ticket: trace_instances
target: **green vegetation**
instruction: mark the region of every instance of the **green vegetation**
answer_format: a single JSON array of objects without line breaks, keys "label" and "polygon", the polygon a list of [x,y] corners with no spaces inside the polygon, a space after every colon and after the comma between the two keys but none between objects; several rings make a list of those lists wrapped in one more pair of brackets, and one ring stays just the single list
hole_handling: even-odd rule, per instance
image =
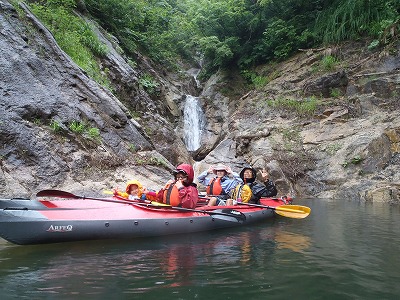
[{"label": "green vegetation", "polygon": [[46,1],[31,1],[30,7],[32,11],[46,26],[52,33],[59,46],[68,54],[77,65],[87,72],[89,76],[105,87],[110,88],[111,85],[106,75],[107,69],[102,71],[96,59],[104,56],[108,53],[108,48],[100,42],[90,25],[74,14],[74,10],[76,6],[75,0],[48,0]]},{"label": "green vegetation", "polygon": [[338,60],[333,56],[329,55],[325,56],[324,56],[321,62],[321,64],[322,68],[326,71],[330,71],[334,70],[336,65],[338,64]]},{"label": "green vegetation", "polygon": [[54,120],[51,120],[49,127],[50,125],[50,127],[53,131],[53,132],[57,133],[61,132],[62,128],[60,124],[60,123],[53,119]]},{"label": "green vegetation", "polygon": [[243,70],[241,73],[244,78],[250,83],[254,85],[255,88],[261,88],[267,84],[270,80],[268,77],[263,76],[259,75],[255,72],[247,70]]},{"label": "green vegetation", "polygon": [[[52,32],[60,46],[71,56],[74,61],[96,80],[106,86],[110,85],[106,78],[106,70],[101,70],[95,59],[107,54],[107,48],[99,42],[91,27],[74,14],[74,10],[79,10],[96,19],[103,28],[116,37],[133,65],[138,50],[168,68],[177,69],[176,59],[187,59],[192,62],[200,56],[204,57],[204,64],[201,77],[207,77],[219,69],[236,67],[243,71],[250,70],[257,65],[285,59],[301,48],[317,47],[323,44],[365,37],[369,37],[374,40],[368,48],[372,49],[397,40],[400,27],[400,0],[335,0],[331,1],[319,0],[282,0],[278,1],[266,0],[84,0],[30,0],[31,8]],[[264,76],[250,76],[250,82],[259,87],[264,85],[269,79]],[[334,68],[337,61],[332,57],[326,57],[322,63],[324,70]],[[155,90],[154,82],[141,77],[141,85],[151,92]]]},{"label": "green vegetation", "polygon": [[[271,81],[279,77],[281,74],[277,71],[270,67],[271,71],[268,75],[261,75],[254,71],[251,71],[247,69],[246,70],[242,70],[241,75],[246,79],[248,83],[252,84],[256,89],[260,89],[266,85]],[[263,73],[269,73],[267,72],[260,72]]]},{"label": "green vegetation", "polygon": [[335,0],[325,6],[323,10],[319,11],[314,30],[316,34],[324,43],[333,43],[342,41],[348,39],[357,39],[363,36],[369,36],[376,37],[381,36],[387,27],[399,20],[398,10],[400,5],[399,1],[395,1],[376,0],[372,1],[368,0],[354,0],[350,1],[342,0]]},{"label": "green vegetation", "polygon": [[146,74],[139,78],[139,84],[150,94],[155,94],[156,90],[156,89],[159,85],[151,75],[147,74]]},{"label": "green vegetation", "polygon": [[330,93],[331,97],[336,98],[340,97],[342,94],[341,90],[338,88],[333,88]]},{"label": "green vegetation", "polygon": [[[98,143],[101,142],[101,138],[100,131],[99,129],[95,127],[90,127],[87,123],[74,120],[68,124],[68,129],[72,132],[76,134],[78,134],[82,136],[86,136],[89,139]],[[63,130],[62,124],[56,120],[52,119],[49,124],[49,126],[52,130],[53,132],[57,134],[61,134]],[[43,121],[39,119],[35,119],[34,124],[38,126],[42,125]]]},{"label": "green vegetation", "polygon": [[268,106],[288,111],[292,111],[301,116],[309,116],[314,114],[317,109],[318,103],[316,96],[312,96],[307,98],[298,100],[286,98],[280,98],[272,100],[270,99],[266,101]]},{"label": "green vegetation", "polygon": [[84,122],[78,122],[80,121],[73,120],[73,121],[69,123],[68,127],[72,132],[86,137],[96,142],[100,142],[101,140],[100,132],[98,128],[94,127],[89,127],[89,125]]},{"label": "green vegetation", "polygon": [[74,121],[71,122],[68,127],[69,127],[70,130],[75,133],[82,134],[85,130],[85,124],[74,120]]},{"label": "green vegetation", "polygon": [[131,110],[129,112],[131,117],[136,120],[140,120],[142,116],[141,113],[142,112]]},{"label": "green vegetation", "polygon": [[313,65],[312,68],[311,72],[313,73],[322,72],[331,72],[335,70],[340,63],[338,59],[335,57],[331,55],[327,55],[323,57],[322,58],[318,63]]},{"label": "green vegetation", "polygon": [[298,129],[288,128],[287,128],[282,131],[282,135],[285,141],[288,142],[292,142],[301,140],[300,133]]},{"label": "green vegetation", "polygon": [[42,124],[42,120],[39,118],[34,118],[33,123],[38,126],[40,126]]},{"label": "green vegetation", "polygon": [[374,40],[368,45],[368,49],[371,50],[372,50],[378,47],[380,43],[379,44],[379,40]]},{"label": "green vegetation", "polygon": [[151,157],[149,161],[150,166],[151,165],[160,166],[167,168],[168,167],[168,163],[164,160],[160,158],[156,157]]},{"label": "green vegetation", "polygon": [[356,156],[354,157],[349,160],[347,160],[343,163],[342,164],[342,165],[345,169],[347,167],[351,164],[355,165],[360,164],[363,160],[364,159],[359,156]]},{"label": "green vegetation", "polygon": [[94,127],[91,127],[87,129],[87,134],[89,138],[95,141],[100,142],[101,140],[100,132],[98,128]]},{"label": "green vegetation", "polygon": [[317,46],[324,42],[337,42],[350,38],[369,36],[379,39],[385,33],[385,29],[394,24],[399,19],[398,12],[400,4],[397,0],[356,0],[352,1],[344,0],[325,1],[321,0],[282,0],[278,1],[264,0],[179,0],[85,0],[86,8],[99,22],[104,27],[121,41],[121,46],[129,55],[138,50],[145,52],[153,59],[170,67],[174,67],[174,60],[179,57],[192,59],[200,53],[204,55],[205,61],[203,76],[207,76],[217,69],[235,65],[245,70],[262,63],[286,58],[299,49]]}]

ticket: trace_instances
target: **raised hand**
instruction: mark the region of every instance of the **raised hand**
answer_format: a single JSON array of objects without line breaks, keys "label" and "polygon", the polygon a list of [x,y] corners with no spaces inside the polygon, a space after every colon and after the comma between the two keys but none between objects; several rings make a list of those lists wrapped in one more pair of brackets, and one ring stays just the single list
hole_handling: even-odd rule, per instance
[{"label": "raised hand", "polygon": [[227,166],[229,167],[226,168],[227,174],[232,174],[232,170],[231,167]]},{"label": "raised hand", "polygon": [[178,189],[184,186],[182,182],[184,180],[180,179],[176,181],[175,185]]},{"label": "raised hand", "polygon": [[269,180],[269,174],[268,172],[264,167],[261,171],[261,175],[264,182],[268,180]]}]

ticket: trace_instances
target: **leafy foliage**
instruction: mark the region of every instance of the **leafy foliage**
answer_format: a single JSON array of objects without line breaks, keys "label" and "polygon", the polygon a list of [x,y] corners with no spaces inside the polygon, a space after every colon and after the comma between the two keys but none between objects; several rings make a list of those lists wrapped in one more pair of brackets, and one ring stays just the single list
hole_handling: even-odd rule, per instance
[{"label": "leafy foliage", "polygon": [[58,44],[74,61],[78,65],[88,73],[93,78],[98,82],[106,87],[110,86],[107,77],[103,75],[96,61],[96,57],[101,57],[107,54],[108,50],[106,46],[101,43],[93,31],[91,26],[78,17],[72,12],[75,7],[75,0],[48,0],[39,2],[34,1],[30,4],[31,10],[36,14],[52,33]]},{"label": "leafy foliage", "polygon": [[[205,74],[210,74],[220,68],[238,67],[242,70],[249,69],[258,64],[287,58],[300,48],[307,48],[317,46],[324,42],[337,42],[347,39],[355,39],[365,36],[373,36],[376,40],[371,49],[395,37],[400,30],[399,22],[400,1],[396,0],[282,0],[278,1],[268,0],[99,0],[81,0],[87,10],[103,27],[117,38],[130,59],[134,61],[136,51],[144,52],[154,60],[168,67],[175,68],[177,58],[185,58],[191,61],[203,58],[203,69]],[[85,60],[92,53],[96,56],[104,55],[105,48],[96,41],[88,26],[75,20],[70,11],[76,7],[75,0],[37,0],[33,6],[36,13],[44,19],[60,44],[85,70],[96,69],[91,60]]]},{"label": "leafy foliage", "polygon": [[78,134],[83,136],[84,135],[90,139],[98,143],[101,142],[101,138],[100,131],[98,128],[94,127],[90,127],[87,123],[74,120],[73,121],[69,123],[68,127],[73,133]]},{"label": "leafy foliage", "polygon": [[74,120],[74,121],[71,122],[68,127],[72,132],[81,134],[85,131],[85,127],[86,127],[84,123],[80,122]]},{"label": "leafy foliage", "polygon": [[136,1],[124,0],[86,0],[85,3],[88,10],[94,16],[102,26],[113,34],[119,39],[124,50],[130,55],[134,55],[136,51],[140,50],[145,52],[155,60],[167,64],[171,64],[178,54],[184,56],[187,50],[184,42],[191,34],[192,28],[190,22],[184,17],[183,12],[175,1],[135,0]]},{"label": "leafy foliage", "polygon": [[150,74],[144,74],[139,80],[139,84],[150,94],[154,94],[156,91],[156,89],[159,85]]},{"label": "leafy foliage", "polygon": [[348,166],[352,164],[352,165],[356,165],[360,164],[363,160],[364,159],[360,156],[358,155],[354,157],[349,160],[344,161],[342,164],[343,168],[347,168]]},{"label": "leafy foliage", "polygon": [[347,39],[356,39],[361,36],[366,35],[377,37],[389,24],[396,22],[399,18],[398,12],[400,7],[399,1],[376,0],[372,1],[368,0],[337,0],[319,12],[315,25],[315,31],[325,43],[338,42]]}]

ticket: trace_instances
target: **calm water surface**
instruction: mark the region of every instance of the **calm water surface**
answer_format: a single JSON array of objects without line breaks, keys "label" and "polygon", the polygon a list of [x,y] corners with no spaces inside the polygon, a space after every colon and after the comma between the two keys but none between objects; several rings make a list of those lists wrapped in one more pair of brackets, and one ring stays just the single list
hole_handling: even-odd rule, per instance
[{"label": "calm water surface", "polygon": [[249,227],[190,235],[123,241],[103,241],[27,246],[17,246],[0,239],[0,294],[3,299],[182,299],[280,299],[400,299],[400,207],[380,204],[363,204],[345,201],[313,200],[298,200],[297,204],[307,205],[312,208],[312,213],[308,218],[300,220],[281,217]]}]

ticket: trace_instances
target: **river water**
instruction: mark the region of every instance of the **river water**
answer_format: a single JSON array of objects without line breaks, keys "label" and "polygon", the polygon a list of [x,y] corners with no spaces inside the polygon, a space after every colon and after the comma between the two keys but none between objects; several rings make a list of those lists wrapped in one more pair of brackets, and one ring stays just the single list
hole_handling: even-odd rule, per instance
[{"label": "river water", "polygon": [[400,207],[383,204],[369,204],[345,201],[313,200],[298,200],[296,204],[309,206],[312,210],[311,215],[303,220],[280,217],[248,227],[189,235],[121,241],[102,241],[69,243],[48,245],[18,246],[0,240],[0,291],[2,299],[187,299],[380,299],[399,299],[400,292]]}]

